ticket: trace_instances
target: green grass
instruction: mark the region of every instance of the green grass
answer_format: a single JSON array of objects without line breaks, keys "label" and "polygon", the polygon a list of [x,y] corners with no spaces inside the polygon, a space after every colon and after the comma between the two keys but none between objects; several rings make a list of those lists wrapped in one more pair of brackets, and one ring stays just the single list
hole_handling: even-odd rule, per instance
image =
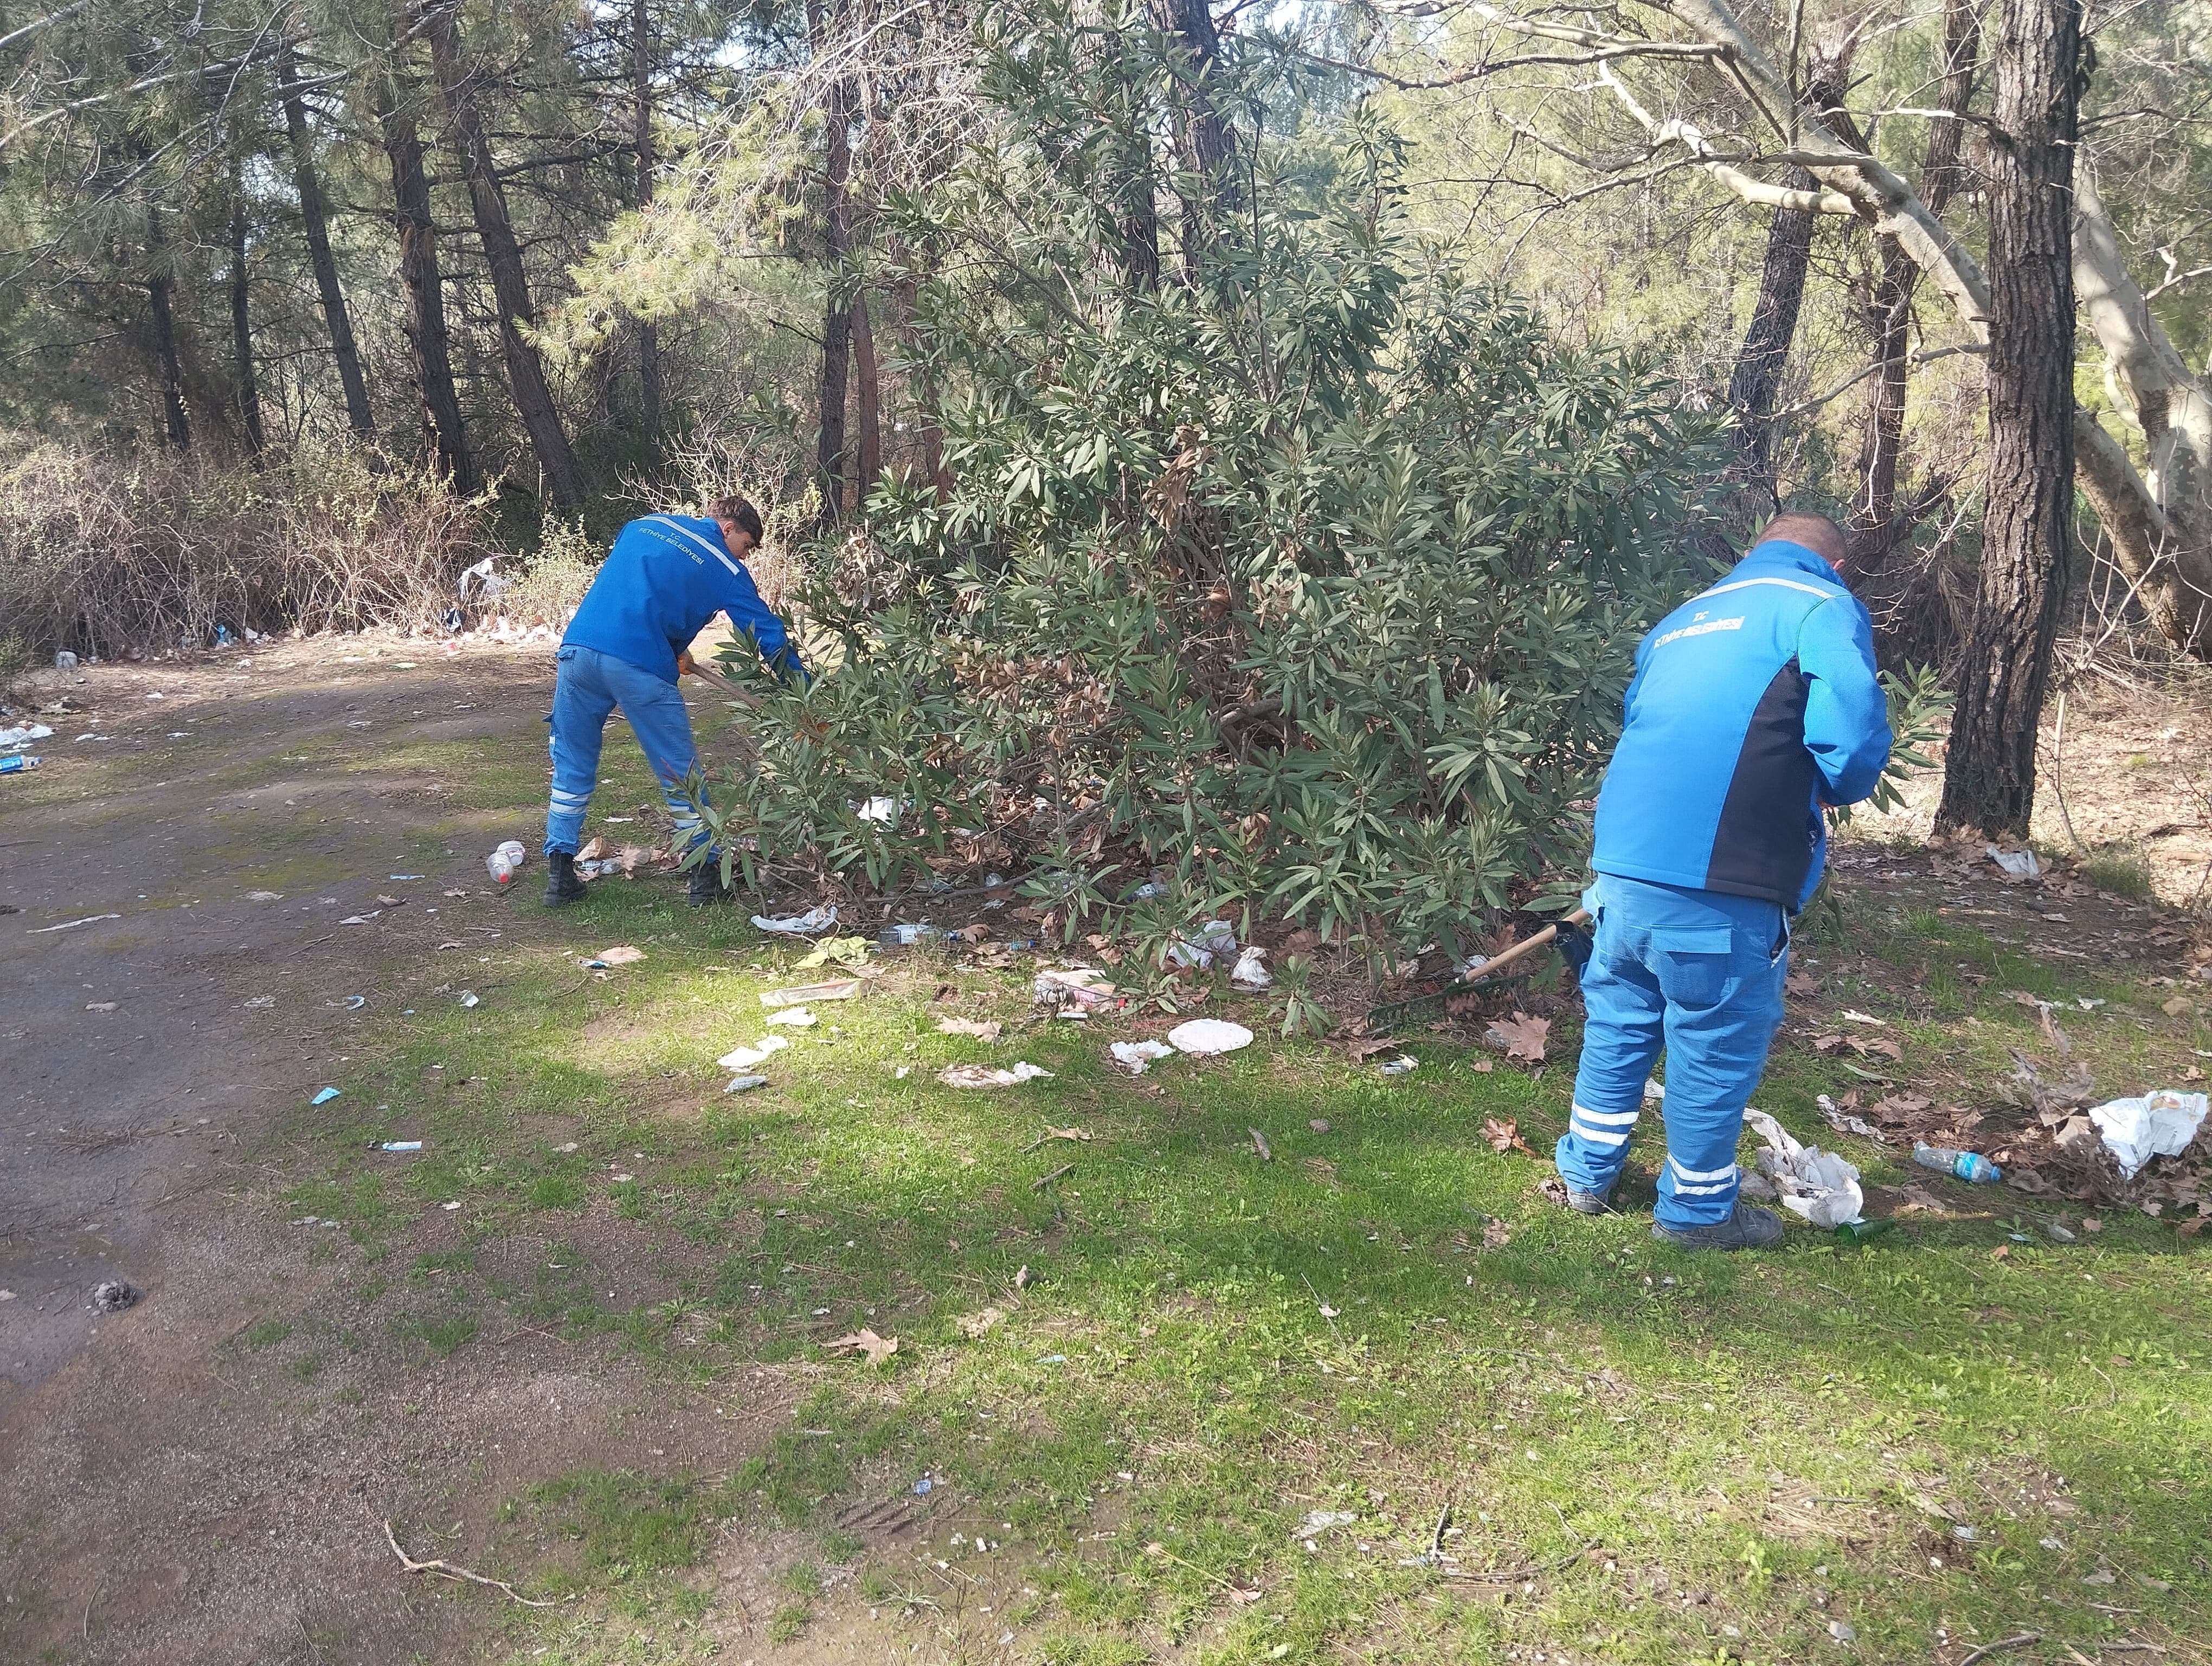
[{"label": "green grass", "polygon": [[2138,845],[2109,844],[2099,846],[2081,859],[2077,867],[2081,877],[2100,890],[2137,902],[2150,902],[2155,894],[2148,858]]},{"label": "green grass", "polygon": [[[1485,1119],[1511,1118],[1540,1154],[1563,1128],[1576,1036],[1563,1020],[1541,1078],[1473,1061],[1417,1031],[1418,1073],[1389,1080],[1311,1043],[1263,1042],[1223,1061],[1168,1062],[1133,1082],[1100,1059],[1123,1023],[1036,1025],[993,1046],[936,1033],[939,1015],[1026,1017],[1024,977],[903,960],[769,1064],[769,1090],[726,1099],[718,1055],[763,1033],[757,993],[797,975],[734,911],[687,912],[665,883],[605,886],[559,917],[515,898],[504,935],[465,967],[481,1007],[432,998],[453,964],[399,968],[328,1106],[298,1111],[268,1149],[293,1165],[284,1208],[337,1219],[388,1275],[371,1344],[445,1355],[521,1323],[635,1356],[676,1383],[742,1389],[762,1370],[811,1383],[794,1415],[759,1449],[708,1474],[577,1474],[520,1493],[501,1527],[508,1568],[578,1602],[501,1617],[511,1653],[560,1661],[692,1657],[714,1522],[812,1545],[756,1624],[781,1643],[866,1605],[912,1601],[912,1553],[871,1553],[834,1517],[933,1475],[947,1516],[927,1553],[963,1569],[988,1532],[1023,1655],[1053,1663],[1323,1661],[1842,1659],[1830,1622],[1856,1629],[1859,1659],[1944,1660],[2025,1629],[2054,1640],[2002,1658],[2047,1662],[2123,1635],[2179,1650],[2212,1635],[2212,1260],[2165,1225],[2121,1214],[2073,1246],[2043,1239],[2032,1201],[1908,1171],[1898,1152],[1845,1141],[1871,1182],[1929,1184],[1956,1207],[1858,1251],[1800,1230],[1765,1258],[1698,1257],[1654,1243],[1641,1217],[1589,1220],[1551,1209],[1535,1190],[1549,1164],[1490,1147]],[[2032,937],[1941,903],[1867,896],[1800,939],[1828,1004],[1888,1018],[1905,1060],[1862,1063],[1970,1103],[2044,1041],[2028,994],[2049,1000],[2104,1082],[2165,1080],[2197,1042],[2150,989],[2039,952]],[[1859,1081],[1790,1040],[1756,1102],[1826,1146],[1814,1098]],[[933,1079],[947,1061],[1020,1058],[1056,1074],[1002,1092],[953,1092]],[[901,1342],[880,1370],[820,1346],[865,1325]],[[575,955],[623,942],[648,956],[603,982],[581,976]],[[612,1262],[652,1268],[650,1295],[608,1298]],[[368,1139],[403,1125],[422,1155],[362,1158]],[[1645,1195],[1661,1152],[1655,1117],[1633,1147]],[[1357,1516],[1304,1541],[1295,1530],[1316,1511]],[[525,1235],[543,1254],[492,1254]]]}]

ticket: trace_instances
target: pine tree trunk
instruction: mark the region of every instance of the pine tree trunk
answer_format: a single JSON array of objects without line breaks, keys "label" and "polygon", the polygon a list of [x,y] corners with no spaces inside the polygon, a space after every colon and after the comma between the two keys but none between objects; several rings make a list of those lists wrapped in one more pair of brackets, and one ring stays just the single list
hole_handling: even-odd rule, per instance
[{"label": "pine tree trunk", "polygon": [[[1911,316],[1920,271],[1893,236],[1881,239],[1882,273],[1866,313],[1878,368],[1869,398],[1868,441],[1863,468],[1863,494],[1850,531],[1853,566],[1869,579],[1881,572],[1896,546],[1911,529],[1899,526],[1897,502],[1907,400]],[[1980,46],[1979,18],[1972,0],[1947,0],[1945,10],[1945,65],[1938,106],[1954,114],[1931,123],[1921,183],[1922,198],[1931,214],[1942,216],[1960,186],[1964,114],[1971,103]]]},{"label": "pine tree trunk", "polygon": [[[1816,216],[1811,210],[1778,207],[1774,212],[1751,319],[1732,371],[1727,398],[1737,418],[1736,441],[1740,477],[1758,498],[1757,510],[1769,513],[1777,502],[1774,407],[1801,312]],[[1847,34],[1816,51],[1808,67],[1806,100],[1824,112],[1841,99],[1856,39]],[[1802,167],[1790,167],[1784,182],[1793,190],[1814,190],[1818,184]]]},{"label": "pine tree trunk", "polygon": [[[849,89],[842,77],[831,82],[825,100],[824,187],[826,200],[824,237],[828,291],[823,325],[817,456],[823,523],[833,523],[842,518],[847,465],[846,418],[851,340],[851,312],[839,289],[850,239]],[[810,30],[817,53],[826,47],[826,22],[817,0],[809,0]]]},{"label": "pine tree trunk", "polygon": [[857,491],[863,502],[882,471],[881,386],[866,291],[855,294],[850,309],[856,392],[855,408],[858,432],[855,454]]},{"label": "pine tree trunk", "polygon": [[148,275],[146,280],[156,360],[161,379],[162,405],[167,443],[181,450],[190,447],[191,431],[173,307],[173,278],[167,267],[166,240],[155,205],[149,196],[146,203]]},{"label": "pine tree trunk", "polygon": [[230,190],[228,289],[235,370],[235,401],[242,430],[250,455],[259,457],[265,445],[252,337],[249,275],[246,256],[247,228],[244,191],[239,159],[234,155]]},{"label": "pine tree trunk", "polygon": [[2039,721],[2068,573],[2075,446],[2073,385],[2075,296],[2071,265],[2072,175],[2077,125],[2081,45],[2079,0],[2004,0],[1996,61],[1996,108],[1988,172],[1991,335],[1988,368],[1990,467],[1976,606],[1960,667],[1937,829],[2027,834],[2033,812]]},{"label": "pine tree trunk", "polygon": [[569,513],[581,508],[585,496],[581,476],[536,348],[525,334],[535,323],[520,246],[514,229],[488,134],[477,100],[475,76],[464,69],[456,19],[457,0],[448,0],[424,15],[433,60],[471,194],[472,210],[499,306],[501,341],[514,399],[556,506]]},{"label": "pine tree trunk", "polygon": [[[632,18],[634,91],[634,143],[636,167],[636,205],[641,211],[650,210],[653,198],[653,112],[649,0],[634,0]],[[640,377],[641,425],[647,444],[657,453],[660,442],[662,423],[662,384],[656,327],[651,321],[638,320],[634,326]]]},{"label": "pine tree trunk", "polygon": [[277,64],[279,91],[295,163],[295,179],[312,269],[331,341],[351,430],[361,438],[374,438],[376,427],[329,236],[327,209],[314,159],[313,134],[309,127],[289,42],[279,47]]},{"label": "pine tree trunk", "polygon": [[453,371],[449,336],[443,304],[442,282],[424,153],[413,113],[402,111],[397,86],[388,82],[380,89],[380,126],[392,173],[400,276],[405,302],[404,330],[409,342],[422,425],[423,453],[437,471],[464,497],[475,494],[478,483]]},{"label": "pine tree trunk", "polygon": [[1234,133],[1218,106],[1222,88],[1220,40],[1207,0],[1152,0],[1158,25],[1174,38],[1186,58],[1175,79],[1182,110],[1177,135],[1182,167],[1203,184],[1201,196],[1181,196],[1185,277],[1195,280],[1223,224],[1237,213],[1242,197],[1235,171]]}]

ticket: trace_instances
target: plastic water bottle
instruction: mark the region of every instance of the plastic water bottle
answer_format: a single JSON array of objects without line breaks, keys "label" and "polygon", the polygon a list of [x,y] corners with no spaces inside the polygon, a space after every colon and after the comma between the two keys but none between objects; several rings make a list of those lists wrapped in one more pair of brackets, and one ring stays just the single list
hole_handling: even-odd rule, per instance
[{"label": "plastic water bottle", "polygon": [[1917,1164],[1935,1170],[1950,1173],[1963,1180],[1978,1183],[1995,1183],[2002,1177],[1999,1166],[1979,1153],[1950,1148],[1936,1147],[1916,1142],[1913,1157]]},{"label": "plastic water bottle", "polygon": [[38,768],[41,761],[39,756],[16,754],[0,758],[0,775],[26,771]]},{"label": "plastic water bottle", "polygon": [[508,885],[526,859],[526,848],[518,841],[510,840],[502,843],[486,860],[487,870],[495,882],[501,886]]}]

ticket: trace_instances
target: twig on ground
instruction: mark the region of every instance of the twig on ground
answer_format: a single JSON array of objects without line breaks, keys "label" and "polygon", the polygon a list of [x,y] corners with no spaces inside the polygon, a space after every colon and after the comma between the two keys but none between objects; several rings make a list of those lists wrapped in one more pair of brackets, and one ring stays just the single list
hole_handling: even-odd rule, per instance
[{"label": "twig on ground", "polygon": [[1060,1179],[1073,1172],[1076,1165],[1071,1163],[1063,1165],[1031,1183],[1031,1189],[1035,1191],[1041,1190]]},{"label": "twig on ground", "polygon": [[1960,1663],[1960,1666],[1973,1666],[1975,1663],[1991,1654],[2020,1647],[2040,1640],[2042,1633],[2029,1632],[1996,1640],[1974,1650]]},{"label": "twig on ground", "polygon": [[382,1524],[388,1543],[406,1572],[430,1572],[454,1580],[469,1582],[499,1590],[520,1604],[533,1607],[549,1607],[557,1605],[550,1600],[528,1598],[522,1596],[505,1581],[485,1577],[440,1559],[419,1561],[411,1559],[399,1545],[391,1522],[387,1520]]}]

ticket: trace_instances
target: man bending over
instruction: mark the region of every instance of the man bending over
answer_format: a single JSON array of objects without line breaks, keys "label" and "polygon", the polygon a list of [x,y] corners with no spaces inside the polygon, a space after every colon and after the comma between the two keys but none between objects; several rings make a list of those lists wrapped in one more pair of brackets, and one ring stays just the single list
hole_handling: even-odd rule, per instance
[{"label": "man bending over", "polygon": [[1595,884],[1584,902],[1595,920],[1592,952],[1581,982],[1588,1018],[1569,1128],[1554,1155],[1571,1207],[1584,1213],[1608,1213],[1650,1069],[1663,1045],[1668,1056],[1663,1112],[1668,1156],[1658,1189],[1654,1236],[1686,1246],[1733,1250],[1768,1246],[1783,1232],[1775,1213],[1739,1201],[1736,1155],[1745,1110],[1782,1018],[1791,923],[1818,885],[1825,858],[1824,806],[1847,806],[1869,795],[1887,761],[1892,739],[1874,658],[1869,614],[1838,575],[1845,558],[1843,534],[1826,517],[1802,513],[1778,516],[1729,575],[1668,616],[1639,644],[1621,738],[1604,779],[1595,814]]},{"label": "man bending over", "polygon": [[[683,789],[697,762],[687,709],[677,686],[680,672],[692,669],[686,647],[717,611],[727,614],[735,630],[750,639],[769,666],[786,675],[805,676],[784,623],[765,606],[743,562],[763,534],[760,515],[745,498],[731,495],[714,501],[706,519],[661,514],[631,521],[622,529],[563,636],[550,718],[553,777],[544,850],[550,865],[545,903],[564,905],[584,892],[574,865],[588,803],[594,788],[605,724],[618,705],[659,781],[675,819],[678,847],[688,852],[708,836]],[[698,906],[727,894],[720,881],[718,851],[710,849],[691,873],[688,901]]]}]

